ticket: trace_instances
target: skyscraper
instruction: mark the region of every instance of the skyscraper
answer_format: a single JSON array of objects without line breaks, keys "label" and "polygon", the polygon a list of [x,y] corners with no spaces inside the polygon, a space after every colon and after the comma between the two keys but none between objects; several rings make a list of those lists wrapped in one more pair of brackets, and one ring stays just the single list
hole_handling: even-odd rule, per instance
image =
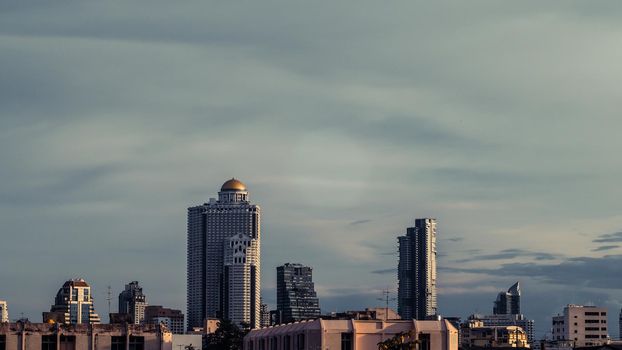
[{"label": "skyscraper", "polygon": [[120,293],[119,296],[118,312],[122,314],[128,314],[134,324],[140,324],[143,320],[145,307],[147,306],[146,297],[143,293],[142,288],[139,286],[138,281],[133,281],[125,285],[125,290]]},{"label": "skyscraper", "polygon": [[95,324],[100,323],[100,319],[94,308],[93,300],[90,286],[82,279],[72,279],[64,283],[57,293],[54,304],[49,313],[43,313],[44,322],[50,319],[68,324],[87,324],[91,323]]},{"label": "skyscraper", "polygon": [[319,317],[321,312],[319,305],[319,300],[314,289],[314,284],[312,280],[312,268],[298,264],[287,263],[277,267],[277,310],[281,318],[281,323],[286,323]]},{"label": "skyscraper", "polygon": [[507,292],[500,292],[497,297],[496,301],[494,303],[493,314],[521,314],[520,309],[520,289],[519,282],[517,282],[509,288]]},{"label": "skyscraper", "polygon": [[7,303],[6,301],[0,300],[0,323],[9,322],[8,308]]},{"label": "skyscraper", "polygon": [[229,319],[237,323],[246,322],[254,328],[258,327],[260,322],[260,206],[251,204],[246,186],[238,180],[232,179],[225,182],[218,193],[218,200],[211,198],[209,202],[198,206],[188,208],[187,233],[187,304],[188,328],[201,327],[206,318],[220,318]]},{"label": "skyscraper", "polygon": [[415,226],[407,228],[407,235],[398,237],[399,245],[398,286],[398,313],[404,319],[414,319],[423,320],[430,316],[437,314],[436,271],[436,219],[430,218],[415,219]]},{"label": "skyscraper", "polygon": [[622,308],[619,315],[619,340],[622,340]]}]

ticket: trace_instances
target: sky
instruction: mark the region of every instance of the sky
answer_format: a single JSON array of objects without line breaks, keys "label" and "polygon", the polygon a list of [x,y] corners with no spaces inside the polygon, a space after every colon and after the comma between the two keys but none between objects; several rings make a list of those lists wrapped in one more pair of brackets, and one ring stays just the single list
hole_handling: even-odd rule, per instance
[{"label": "sky", "polygon": [[11,319],[26,317],[39,322],[64,280],[81,276],[92,285],[97,311],[107,319],[107,289],[111,287],[113,313],[124,284],[138,279],[150,303],[185,310],[186,209],[214,198],[223,182],[234,176],[248,185],[251,201],[262,207],[262,296],[274,308],[276,266],[290,261],[311,265],[323,312],[381,306],[383,288],[397,295],[397,239],[416,218],[433,217],[438,219],[438,277],[439,310],[442,315],[465,317],[473,313],[490,313],[497,293],[521,281],[523,314],[536,321],[537,338],[547,335],[551,318],[569,303],[609,307],[610,335],[617,339],[617,316],[622,306],[622,185],[619,102],[622,98],[622,4],[614,1],[468,1],[447,2],[291,1],[27,1],[7,0],[0,4],[0,299],[8,300]]}]

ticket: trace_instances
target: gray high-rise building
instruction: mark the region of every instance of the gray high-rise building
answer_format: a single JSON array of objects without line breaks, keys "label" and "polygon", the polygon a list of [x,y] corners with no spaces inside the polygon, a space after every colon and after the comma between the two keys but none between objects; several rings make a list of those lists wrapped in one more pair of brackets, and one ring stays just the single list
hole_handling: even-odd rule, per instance
[{"label": "gray high-rise building", "polygon": [[125,290],[120,293],[118,299],[118,312],[122,314],[126,314],[130,316],[132,323],[137,324],[141,324],[144,318],[144,312],[147,305],[146,296],[143,294],[142,287],[139,286],[138,281],[133,281],[125,285]]},{"label": "gray high-rise building", "polygon": [[436,270],[436,219],[430,218],[415,219],[415,226],[407,228],[407,235],[398,237],[399,245],[398,286],[398,313],[404,319],[414,319],[423,320],[437,313]]},{"label": "gray high-rise building", "polygon": [[619,315],[619,340],[622,340],[622,308]]},{"label": "gray high-rise building", "polygon": [[312,268],[295,263],[288,263],[277,267],[277,309],[281,323],[286,323],[319,317],[321,312],[319,305],[319,300],[316,293],[312,279]]},{"label": "gray high-rise building", "polygon": [[494,303],[493,314],[521,314],[520,305],[520,289],[519,282],[517,282],[509,288],[507,292],[500,292],[497,297],[496,301]]},{"label": "gray high-rise building", "polygon": [[251,204],[246,186],[238,180],[232,179],[225,182],[218,193],[218,200],[211,198],[209,202],[198,206],[188,208],[187,231],[187,309],[188,329],[195,327],[202,327],[205,319],[210,318],[228,319],[237,323],[248,323],[253,328],[259,327],[260,319],[260,210],[259,206]]}]

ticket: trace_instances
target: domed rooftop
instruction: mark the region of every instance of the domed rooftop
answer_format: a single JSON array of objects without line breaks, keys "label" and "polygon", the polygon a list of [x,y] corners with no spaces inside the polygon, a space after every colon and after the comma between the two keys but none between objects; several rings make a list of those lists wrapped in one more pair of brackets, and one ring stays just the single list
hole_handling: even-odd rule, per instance
[{"label": "domed rooftop", "polygon": [[234,178],[232,178],[224,183],[221,188],[221,191],[246,191],[246,186],[240,181]]}]

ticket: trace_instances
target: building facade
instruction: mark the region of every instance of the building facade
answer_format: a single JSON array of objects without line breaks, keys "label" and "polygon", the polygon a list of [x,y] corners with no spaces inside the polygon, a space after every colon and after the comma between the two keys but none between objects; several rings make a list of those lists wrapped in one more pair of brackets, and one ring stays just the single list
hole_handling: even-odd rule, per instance
[{"label": "building facade", "polygon": [[0,323],[9,322],[8,305],[6,301],[0,300]]},{"label": "building facade", "polygon": [[503,292],[499,293],[493,307],[493,314],[521,314],[520,305],[520,296],[521,294],[520,289],[519,282],[517,282],[509,288],[507,292]]},{"label": "building facade", "polygon": [[622,340],[622,308],[619,315],[619,340]]},{"label": "building facade", "polygon": [[530,320],[521,314],[508,314],[486,315],[473,314],[469,317],[467,322],[480,321],[484,327],[504,327],[517,326],[524,330],[528,343],[534,345],[535,340],[534,327],[534,320]]},{"label": "building facade", "polygon": [[145,306],[145,315],[143,323],[146,324],[152,324],[156,325],[163,324],[174,334],[184,334],[184,314],[179,310],[167,308],[160,306],[155,305],[153,306]]},{"label": "building facade", "polygon": [[526,333],[520,326],[486,326],[480,321],[468,321],[460,328],[460,347],[464,349],[475,348],[530,348]]},{"label": "building facade", "polygon": [[121,314],[127,314],[130,316],[132,324],[140,324],[144,318],[144,310],[147,305],[146,297],[143,293],[142,287],[140,287],[138,281],[133,281],[125,285],[125,290],[119,294],[118,301],[118,312]]},{"label": "building facade", "polygon": [[399,245],[398,286],[398,312],[403,319],[414,319],[423,320],[437,313],[436,270],[436,219],[430,218],[415,219],[415,226],[407,228],[407,232],[405,236],[398,237]]},{"label": "building facade", "polygon": [[277,267],[277,309],[281,318],[281,322],[285,323],[320,317],[321,312],[318,299],[312,278],[312,268],[295,263],[288,263]]},{"label": "building facade", "polygon": [[571,341],[575,347],[596,346],[605,344],[609,342],[607,322],[607,309],[593,306],[585,306],[569,304],[564,309],[563,314],[552,317],[552,332],[553,340],[562,341]]},{"label": "building facade", "polygon": [[[206,318],[229,318],[237,323],[244,322],[248,323],[254,328],[260,324],[260,208],[250,203],[247,189],[243,183],[234,178],[223,183],[217,199],[212,199],[202,205],[188,208],[187,233],[187,299],[188,329],[202,326]],[[248,288],[244,289],[239,297],[248,311],[242,313],[242,318],[237,318],[239,314],[231,308],[231,295],[226,288],[240,285],[236,278],[246,279]],[[235,246],[241,251],[231,251],[231,238],[240,234],[244,236],[243,241],[252,244],[248,247]],[[234,258],[226,263],[226,256]]]},{"label": "building facade", "polygon": [[50,320],[67,324],[95,324],[100,323],[100,318],[95,311],[90,285],[80,278],[66,281],[57,293],[54,304],[48,312],[43,312],[43,322]]},{"label": "building facade", "polygon": [[378,343],[391,338],[401,333],[406,334],[409,340],[420,341],[418,350],[458,350],[458,337],[456,328],[446,321],[392,320],[330,320],[316,319],[285,324],[259,329],[251,330],[244,338],[244,350],[316,350],[320,349],[343,350],[379,350]]},{"label": "building facade", "polygon": [[20,321],[16,323],[8,323],[0,324],[0,349],[11,350],[132,350],[172,350],[172,334],[165,328],[153,325],[87,324],[75,324],[70,325],[53,323],[33,323]]}]

